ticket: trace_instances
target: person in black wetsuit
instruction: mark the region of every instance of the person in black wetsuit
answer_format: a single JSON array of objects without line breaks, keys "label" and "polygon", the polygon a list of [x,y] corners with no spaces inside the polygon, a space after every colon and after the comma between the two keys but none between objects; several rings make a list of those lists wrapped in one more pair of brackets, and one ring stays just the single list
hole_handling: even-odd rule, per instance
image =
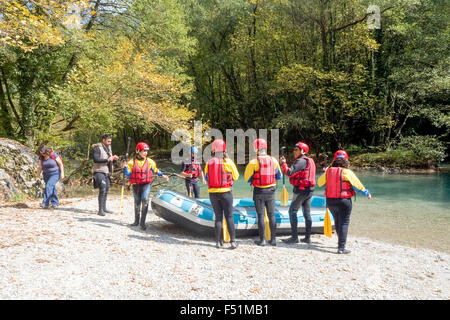
[{"label": "person in black wetsuit", "polygon": [[280,157],[281,166],[284,172],[289,178],[290,183],[294,186],[293,191],[294,195],[289,209],[289,213],[291,228],[291,238],[283,239],[282,241],[287,244],[298,243],[298,224],[297,213],[301,206],[305,222],[305,237],[300,241],[308,244],[312,241],[310,239],[312,224],[312,220],[310,212],[311,208],[311,200],[315,187],[315,164],[313,159],[306,156],[309,150],[309,146],[303,142],[299,142],[295,145],[294,152],[295,160],[291,167],[287,166],[285,157]]},{"label": "person in black wetsuit", "polygon": [[119,157],[117,155],[113,155],[111,148],[112,138],[109,134],[106,134],[101,137],[101,142],[93,145],[93,158],[94,162],[93,166],[94,188],[99,188],[98,202],[99,206],[98,215],[105,216],[105,213],[114,213],[111,211],[106,209],[106,204],[107,196],[109,189],[111,181],[110,176],[113,172],[113,162],[119,160]]}]

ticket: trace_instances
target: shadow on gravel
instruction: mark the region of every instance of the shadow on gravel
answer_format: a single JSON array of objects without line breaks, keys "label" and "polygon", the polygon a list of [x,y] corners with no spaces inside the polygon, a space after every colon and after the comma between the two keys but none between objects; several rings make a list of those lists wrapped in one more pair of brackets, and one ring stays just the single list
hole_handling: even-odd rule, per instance
[{"label": "shadow on gravel", "polygon": [[65,211],[77,213],[92,214],[97,214],[98,211],[94,210],[90,210],[74,208],[60,207],[57,208],[52,210]]},{"label": "shadow on gravel", "polygon": [[[132,230],[140,233],[143,235],[128,235],[128,237],[135,239],[149,241],[153,241],[161,243],[184,245],[192,245],[210,247],[214,247],[215,243],[212,238],[208,237],[204,237],[198,236],[194,237],[186,232],[184,229],[180,228],[175,225],[169,223],[161,222],[149,222],[151,223],[146,223],[147,229],[143,230],[138,226],[128,226]],[[201,242],[198,241],[206,241],[209,243]]]},{"label": "shadow on gravel", "polygon": [[127,224],[123,222],[112,219],[102,218],[97,218],[99,219],[93,218],[82,218],[76,217],[74,218],[81,222],[91,222],[94,224],[104,227],[111,227],[104,224],[113,224],[122,226],[126,226]]},{"label": "shadow on gravel", "polygon": [[199,242],[194,239],[181,240],[167,236],[153,235],[149,234],[149,236],[129,235],[127,236],[130,238],[147,241],[151,241],[173,245],[179,245],[196,246],[213,247],[216,245],[211,241],[210,243],[200,242]]},{"label": "shadow on gravel", "polygon": [[[313,241],[311,244],[301,244],[287,245],[283,245],[283,247],[285,247],[299,250],[303,250],[308,251],[306,250],[317,251],[327,253],[336,253],[337,249],[337,245],[336,247],[324,246],[316,244],[315,245]],[[329,249],[334,249],[332,250]]]},{"label": "shadow on gravel", "polygon": [[[190,245],[202,246],[215,248],[215,241],[214,237],[202,236],[196,235],[194,236],[184,229],[174,224],[163,221],[154,221],[146,223],[147,229],[142,231],[139,226],[133,227],[128,225],[131,230],[141,233],[143,235],[128,235],[128,237],[135,239],[147,241],[153,241],[161,243],[173,244]],[[298,250],[312,250],[327,253],[336,253],[336,247],[323,245],[313,240],[311,244],[309,245],[301,243],[290,245],[282,243],[280,238],[277,239],[277,247],[282,248],[286,248]],[[257,247],[253,242],[257,237],[248,237],[244,238],[237,238],[238,245],[253,246]],[[229,244],[225,244],[221,249],[229,249]],[[276,248],[269,245],[267,245],[267,248]]]}]

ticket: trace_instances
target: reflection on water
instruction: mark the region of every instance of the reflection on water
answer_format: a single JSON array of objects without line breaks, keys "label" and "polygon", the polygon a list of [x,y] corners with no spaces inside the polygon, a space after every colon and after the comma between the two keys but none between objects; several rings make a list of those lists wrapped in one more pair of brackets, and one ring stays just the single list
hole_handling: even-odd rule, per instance
[{"label": "reflection on water", "polygon": [[[350,227],[349,236],[356,235],[414,247],[426,247],[450,253],[450,177],[450,173],[422,174],[391,174],[360,172],[356,172],[362,183],[371,191],[373,199],[369,201],[366,197],[357,194],[356,201],[353,197],[353,208]],[[240,177],[233,187],[233,198],[252,197],[252,190],[249,184],[244,182],[243,175],[245,167],[239,165]],[[160,164],[160,168],[179,173],[180,168],[171,164]],[[208,198],[207,187],[200,183],[201,197]],[[276,197],[279,201],[283,182],[278,180]],[[286,178],[285,185],[292,200],[292,187]],[[184,182],[179,181],[176,191],[185,192]],[[316,188],[315,195],[324,195],[324,188]]]}]

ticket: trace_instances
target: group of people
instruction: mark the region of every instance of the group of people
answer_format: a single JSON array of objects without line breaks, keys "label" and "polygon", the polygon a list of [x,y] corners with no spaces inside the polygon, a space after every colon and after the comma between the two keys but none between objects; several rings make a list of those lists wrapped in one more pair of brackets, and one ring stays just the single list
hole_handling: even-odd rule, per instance
[{"label": "group of people", "polygon": [[[267,142],[263,139],[256,139],[253,143],[253,147],[257,154],[256,158],[251,160],[245,168],[244,179],[253,186],[253,197],[255,208],[257,212],[259,238],[254,242],[260,246],[271,245],[276,247],[275,193],[277,180],[281,179],[283,174],[289,177],[289,181],[293,186],[293,197],[289,209],[289,214],[291,229],[291,237],[281,240],[285,243],[290,244],[301,242],[311,244],[312,219],[310,214],[311,208],[311,201],[316,183],[316,166],[314,160],[307,156],[310,147],[301,141],[295,144],[293,152],[294,161],[289,167],[284,156],[280,157],[281,166],[275,158],[267,154]],[[183,163],[181,175],[186,178],[186,187],[189,195],[194,194],[195,198],[199,198],[199,176],[208,187],[209,196],[215,215],[215,226],[216,248],[223,247],[222,232],[222,225],[224,216],[230,236],[231,248],[237,248],[233,218],[233,203],[232,188],[233,184],[239,177],[239,173],[234,163],[226,154],[226,142],[220,139],[213,141],[212,149],[214,156],[206,163],[204,173],[195,156],[198,151],[196,147],[191,147],[191,160]],[[338,254],[346,254],[351,252],[345,248],[352,207],[352,198],[355,194],[355,190],[371,199],[371,194],[349,168],[348,154],[343,150],[338,150],[334,155],[334,161],[329,167],[325,168],[317,183],[319,187],[325,186],[326,203],[334,218],[336,232],[338,236]],[[297,212],[301,207],[305,222],[305,237],[299,240]],[[265,237],[265,213],[269,217],[270,239],[267,243]]]},{"label": "group of people", "polygon": [[[304,142],[296,143],[293,150],[294,162],[289,166],[284,156],[280,157],[280,161],[267,154],[267,142],[263,139],[257,139],[252,143],[257,156],[247,164],[244,175],[245,181],[253,185],[253,199],[257,214],[259,239],[254,242],[259,246],[276,245],[275,194],[277,181],[286,175],[293,186],[293,197],[289,209],[291,236],[281,241],[290,244],[301,242],[310,244],[312,223],[310,211],[312,197],[316,184],[316,166],[314,160],[307,156],[310,147]],[[197,147],[191,147],[191,158],[183,162],[180,176],[184,178],[188,195],[200,198],[199,177],[208,187],[209,196],[215,215],[215,230],[216,248],[223,247],[223,220],[225,220],[230,237],[230,243],[232,250],[238,246],[233,218],[233,203],[232,186],[239,177],[239,172],[234,162],[226,155],[226,142],[217,138],[212,145],[213,157],[207,162],[203,171],[201,165],[196,159]],[[334,155],[334,161],[324,171],[317,181],[319,187],[325,186],[326,204],[333,216],[338,240],[338,253],[343,255],[351,252],[345,248],[352,207],[352,198],[355,194],[355,190],[371,199],[371,194],[349,168],[348,154],[343,150],[338,150]],[[135,156],[127,162],[122,163],[122,171],[131,183],[134,199],[135,220],[131,225],[146,229],[145,221],[147,216],[151,186],[154,176],[161,177],[169,181],[168,176],[158,169],[154,161],[148,157],[149,145],[140,141],[136,146]],[[113,211],[106,210],[106,200],[111,181],[110,177],[113,171],[113,164],[120,158],[111,151],[111,135],[103,135],[100,143],[94,145],[93,156],[94,187],[99,189],[98,202],[99,208],[98,215],[102,216]],[[58,205],[55,185],[58,180],[64,178],[64,168],[60,157],[50,149],[44,146],[39,149],[39,160],[38,179],[42,170],[46,186],[42,206],[48,208],[50,201],[54,208]],[[305,222],[305,237],[299,240],[297,213],[301,207]],[[265,239],[265,217],[266,213],[269,221],[270,241]]]}]

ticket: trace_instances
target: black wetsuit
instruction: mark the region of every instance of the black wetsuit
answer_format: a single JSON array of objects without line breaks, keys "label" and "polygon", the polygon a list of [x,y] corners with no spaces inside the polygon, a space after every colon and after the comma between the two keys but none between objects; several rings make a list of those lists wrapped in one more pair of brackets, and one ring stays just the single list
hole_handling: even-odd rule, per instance
[{"label": "black wetsuit", "polygon": [[327,207],[328,207],[333,216],[335,227],[336,233],[338,237],[338,250],[343,250],[345,248],[350,221],[350,217],[352,209],[352,198],[326,198]]},{"label": "black wetsuit", "polygon": [[[305,231],[307,238],[311,234],[312,222],[311,213],[310,215],[311,207],[311,200],[315,187],[305,187],[305,189],[301,189],[300,190],[298,186],[294,186],[293,191],[294,195],[289,208],[289,213],[291,229],[291,235],[294,239],[298,237],[298,222],[297,215],[298,211],[302,206],[302,211],[305,221]],[[287,175],[290,176],[294,174],[299,171],[304,170],[307,166],[307,161],[305,156],[296,159],[292,166],[287,170]]]},{"label": "black wetsuit", "polygon": [[232,191],[221,193],[209,193],[210,200],[214,211],[215,217],[215,234],[217,242],[221,241],[222,237],[222,223],[224,215],[225,215],[226,220],[231,242],[235,242],[235,226],[233,218],[233,200]]}]

